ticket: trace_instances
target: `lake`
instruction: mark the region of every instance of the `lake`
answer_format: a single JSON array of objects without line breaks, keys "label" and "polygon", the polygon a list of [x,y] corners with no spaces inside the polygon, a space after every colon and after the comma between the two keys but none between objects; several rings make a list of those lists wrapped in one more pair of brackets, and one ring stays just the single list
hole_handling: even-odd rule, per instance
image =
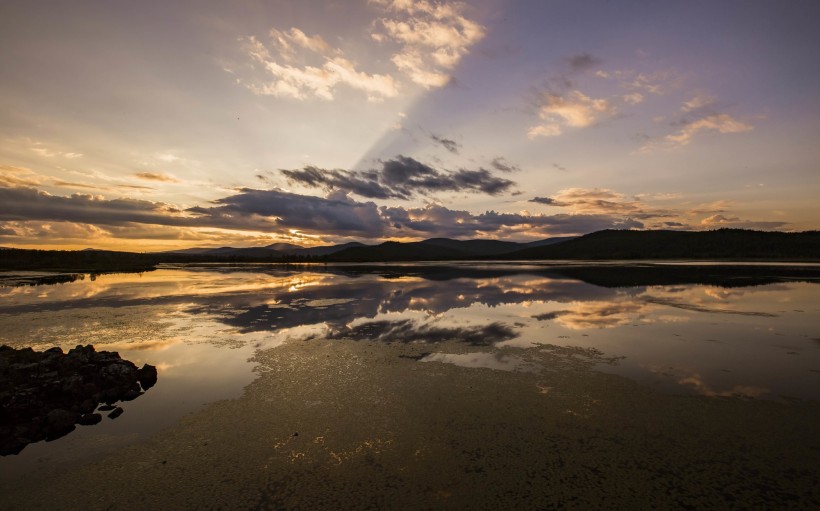
[{"label": "lake", "polygon": [[0,344],[38,349],[93,344],[97,351],[117,351],[125,360],[158,367],[159,383],[136,399],[123,403],[124,414],[0,458],[0,507],[8,509],[57,507],[103,509],[158,508],[302,509],[391,508],[414,509],[588,508],[592,507],[729,508],[820,506],[820,406],[820,267],[808,265],[597,264],[456,264],[308,266],[246,265],[167,266],[149,273],[67,276],[62,283],[43,284],[42,274],[3,275],[0,290]]}]

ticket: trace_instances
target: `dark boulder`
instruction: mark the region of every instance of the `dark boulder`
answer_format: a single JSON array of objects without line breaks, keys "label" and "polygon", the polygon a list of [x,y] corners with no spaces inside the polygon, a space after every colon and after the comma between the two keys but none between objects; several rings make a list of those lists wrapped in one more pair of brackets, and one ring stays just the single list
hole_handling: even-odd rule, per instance
[{"label": "dark boulder", "polygon": [[157,371],[156,367],[148,364],[145,364],[142,368],[138,370],[138,379],[141,386],[143,390],[148,390],[156,384],[158,377]]},{"label": "dark boulder", "polygon": [[[76,424],[92,425],[101,421],[101,415],[94,412],[101,403],[112,404],[137,398],[157,381],[156,368],[147,364],[139,370],[132,362],[122,359],[117,352],[96,351],[93,345],[79,345],[65,353],[58,346],[39,353],[30,348],[16,349],[0,345],[0,455],[18,454],[28,443],[59,438],[74,430]],[[109,417],[114,418],[123,413],[122,408],[110,406]]]},{"label": "dark boulder", "polygon": [[101,414],[97,413],[88,413],[81,416],[78,421],[79,424],[84,426],[98,424],[102,419]]}]

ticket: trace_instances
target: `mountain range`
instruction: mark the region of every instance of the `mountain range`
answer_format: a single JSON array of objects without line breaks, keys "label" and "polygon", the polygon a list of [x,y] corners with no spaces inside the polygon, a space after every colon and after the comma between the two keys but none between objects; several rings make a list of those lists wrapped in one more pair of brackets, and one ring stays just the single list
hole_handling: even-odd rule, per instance
[{"label": "mountain range", "polygon": [[445,261],[450,260],[630,260],[649,259],[780,260],[807,261],[820,259],[820,231],[794,232],[773,232],[732,229],[720,229],[711,231],[631,230],[604,230],[577,237],[554,237],[527,243],[483,239],[459,240],[444,238],[433,238],[416,242],[398,242],[390,241],[370,246],[356,242],[337,245],[304,248],[297,245],[281,243],[261,247],[241,248],[225,247],[208,249],[198,248],[159,254],[164,260],[191,261],[296,261],[313,260],[331,262]]},{"label": "mountain range", "polygon": [[410,243],[386,242],[376,245],[367,245],[357,242],[352,242],[335,245],[307,247],[286,243],[278,243],[260,247],[235,248],[231,247],[207,248],[193,248],[160,253],[164,255],[183,255],[213,258],[247,259],[306,258],[321,258],[334,261],[348,261],[423,260],[448,260],[491,257],[504,255],[525,249],[535,248],[567,241],[573,237],[555,237],[528,243],[522,243],[494,240],[457,240],[445,238],[436,238]]},{"label": "mountain range", "polygon": [[790,232],[774,232],[731,229],[721,229],[713,231],[663,231],[604,230],[577,237],[555,237],[528,243],[519,243],[496,240],[458,240],[439,238],[407,243],[387,242],[375,245],[366,245],[358,242],[316,247],[302,247],[290,244],[277,244],[261,247],[239,248],[230,247],[190,249],[156,253],[134,253],[92,249],[71,251],[19,249],[11,248],[0,250],[0,270],[82,271],[87,272],[118,271],[143,271],[156,268],[159,263],[216,263],[321,262],[325,263],[360,262],[490,260],[525,261],[598,260],[680,260],[773,262],[777,261],[820,262],[820,231]]}]

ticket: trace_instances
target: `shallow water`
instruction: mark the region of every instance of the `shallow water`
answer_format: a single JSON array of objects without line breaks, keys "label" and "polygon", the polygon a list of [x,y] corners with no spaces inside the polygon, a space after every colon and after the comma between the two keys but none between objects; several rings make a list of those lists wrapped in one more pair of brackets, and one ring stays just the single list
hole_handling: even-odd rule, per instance
[{"label": "shallow water", "polygon": [[[807,462],[799,456],[820,452],[817,432],[805,422],[815,419],[820,390],[820,289],[815,277],[778,276],[778,269],[720,277],[720,267],[701,275],[647,269],[646,285],[613,266],[606,270],[505,265],[343,267],[209,266],[171,267],[142,274],[103,275],[60,284],[0,287],[0,343],[44,349],[89,344],[159,368],[159,384],[138,399],[124,404],[125,414],[50,442],[30,445],[19,455],[0,458],[0,484],[33,508],[37,501],[25,488],[46,480],[56,488],[69,487],[76,469],[111,475],[110,487],[151,460],[166,466],[171,455],[196,465],[193,455],[221,460],[215,469],[203,470],[198,491],[217,480],[242,481],[250,509],[272,501],[287,507],[334,507],[322,492],[335,492],[335,498],[381,507],[371,492],[342,496],[339,489],[367,483],[385,495],[395,485],[397,507],[409,506],[413,488],[423,507],[476,507],[532,502],[572,505],[575,482],[556,486],[555,476],[568,477],[589,464],[592,492],[617,483],[612,474],[630,471],[610,461],[614,444],[599,433],[609,427],[626,443],[645,436],[705,445],[745,429],[736,419],[768,420],[775,431],[792,433],[787,441],[746,425],[751,436],[710,459],[714,463],[737,458],[739,445],[760,451],[748,466],[801,470]],[[767,482],[801,502],[812,502],[811,475],[802,474],[789,483]],[[517,498],[487,500],[471,506],[476,489],[497,479],[504,472],[497,489]],[[527,450],[562,453],[578,462],[546,467],[528,459]],[[747,503],[770,503],[759,486],[737,490]],[[156,505],[187,508],[193,501],[176,501],[160,490],[153,492]],[[771,464],[765,445],[798,454]],[[679,426],[694,409],[701,421],[681,433]],[[98,503],[115,506],[124,495],[103,492]],[[194,434],[216,436],[211,440],[185,446]],[[639,485],[622,502],[642,502]],[[224,466],[230,461],[250,467],[239,473]],[[649,451],[670,447],[660,441],[643,446]],[[304,474],[301,483],[288,478],[288,469]],[[641,414],[639,422],[621,422],[625,414]],[[691,499],[665,502],[682,506],[697,504]],[[668,466],[679,480],[684,466]],[[540,479],[548,472],[554,479],[548,486]],[[338,473],[336,464],[355,468]],[[312,478],[326,476],[325,487]]]}]

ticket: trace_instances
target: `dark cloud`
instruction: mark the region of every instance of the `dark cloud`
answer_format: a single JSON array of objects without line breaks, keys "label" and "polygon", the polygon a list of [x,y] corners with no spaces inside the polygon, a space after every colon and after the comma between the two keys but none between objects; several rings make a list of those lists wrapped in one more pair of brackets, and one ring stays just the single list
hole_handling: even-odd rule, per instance
[{"label": "dark cloud", "polygon": [[588,53],[583,53],[567,58],[567,62],[569,65],[572,72],[583,72],[588,70],[595,66],[599,65],[602,61],[598,58]]},{"label": "dark cloud", "polygon": [[278,230],[297,229],[312,232],[331,233],[343,236],[361,236],[369,238],[384,236],[384,223],[375,202],[358,202],[349,198],[345,192],[335,192],[324,198],[297,194],[276,190],[241,189],[240,193],[216,200],[213,207],[191,207],[188,212],[197,215],[193,221],[195,225],[241,229],[257,229],[261,230],[274,228]]},{"label": "dark cloud", "polygon": [[[643,224],[634,218],[616,214],[529,215],[489,211],[479,214],[450,209],[440,205],[432,205],[416,208],[378,206],[373,202],[358,202],[343,191],[334,191],[326,197],[307,196],[274,189],[269,190],[243,189],[232,195],[212,201],[210,205],[193,207],[183,211],[171,205],[135,199],[108,199],[87,195],[56,196],[30,188],[0,188],[0,221],[32,221],[74,222],[93,225],[135,227],[138,223],[183,228],[217,228],[248,231],[283,232],[294,229],[308,233],[372,239],[392,236],[425,237],[441,236],[461,238],[491,235],[504,239],[514,235],[538,236],[585,233],[605,229],[642,228]],[[463,173],[457,179],[469,179]]]},{"label": "dark cloud", "polygon": [[537,203],[541,204],[559,206],[563,204],[550,197],[535,197],[529,200],[529,202]]},{"label": "dark cloud", "polygon": [[156,188],[147,186],[133,185],[116,185],[116,188],[130,190],[156,190]]},{"label": "dark cloud", "polygon": [[736,217],[728,217],[721,214],[715,214],[706,218],[701,221],[701,226],[711,229],[722,228],[752,229],[759,230],[777,230],[790,224],[788,222],[776,221],[755,221],[747,220]]},{"label": "dark cloud", "polygon": [[491,161],[490,165],[496,170],[509,173],[514,172],[520,171],[521,169],[519,166],[514,164],[507,161],[501,157],[497,157]]},{"label": "dark cloud", "polygon": [[153,181],[166,182],[178,183],[179,180],[167,174],[163,173],[142,172],[134,174],[135,177],[145,180]]},{"label": "dark cloud", "polygon": [[542,321],[552,320],[557,318],[566,313],[566,311],[553,311],[541,314],[532,316],[535,320]]},{"label": "dark cloud", "polygon": [[526,231],[534,231],[545,234],[570,234],[585,233],[605,229],[619,229],[642,228],[643,224],[635,219],[608,215],[561,214],[557,215],[527,215],[490,211],[477,215],[464,211],[451,210],[440,205],[429,205],[423,208],[412,209],[383,207],[381,212],[398,234],[416,236],[474,237],[490,233],[497,235]]},{"label": "dark cloud", "polygon": [[120,225],[130,223],[141,223],[167,225],[183,225],[187,220],[178,216],[179,210],[167,204],[133,199],[117,199],[109,200],[90,195],[76,194],[69,196],[56,196],[31,188],[0,188],[0,202],[4,207],[0,209],[0,220],[42,220],[65,221],[107,225]]},{"label": "dark cloud", "polygon": [[448,171],[441,171],[410,157],[400,155],[396,158],[381,162],[381,168],[377,170],[359,171],[336,169],[329,170],[310,166],[293,170],[280,170],[292,182],[315,188],[322,188],[329,191],[338,190],[357,194],[363,197],[378,199],[410,199],[414,195],[448,191],[468,191],[496,195],[506,192],[514,185],[513,181],[496,177],[487,169]]},{"label": "dark cloud", "polygon": [[567,171],[567,168],[560,165],[556,163],[553,163],[553,167],[561,171]]},{"label": "dark cloud", "polygon": [[280,170],[290,181],[314,188],[323,188],[329,190],[344,190],[364,197],[381,199],[394,198],[409,198],[404,196],[397,196],[397,192],[378,183],[379,175],[371,172],[356,172],[338,169],[323,169],[313,166],[307,166],[299,170]]},{"label": "dark cloud", "polygon": [[443,147],[448,151],[454,154],[458,154],[461,145],[453,140],[445,138],[432,134],[430,138],[439,144]]}]

